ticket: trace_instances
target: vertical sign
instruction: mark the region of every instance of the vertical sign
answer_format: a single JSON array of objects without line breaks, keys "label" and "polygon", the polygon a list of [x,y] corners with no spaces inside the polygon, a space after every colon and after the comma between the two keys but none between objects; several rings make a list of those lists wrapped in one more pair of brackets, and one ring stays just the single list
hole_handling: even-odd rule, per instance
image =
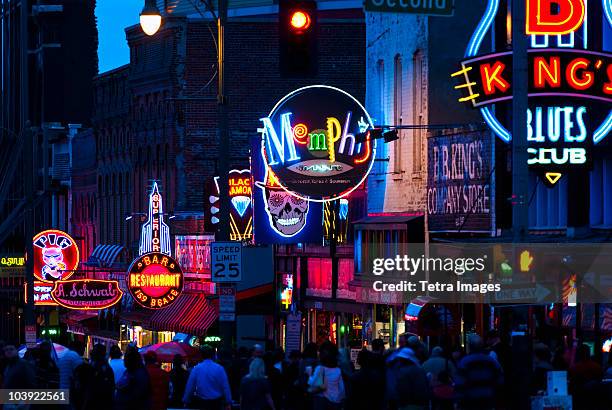
[{"label": "vertical sign", "polygon": [[26,345],[28,349],[35,348],[36,346],[37,335],[36,330],[36,326],[34,325],[26,325],[25,328],[25,335]]},{"label": "vertical sign", "polygon": [[168,225],[164,223],[163,214],[163,205],[157,182],[154,182],[152,190],[149,199],[148,220],[142,225],[139,253],[141,255],[152,252],[161,253],[170,256],[171,254],[170,233]]},{"label": "vertical sign", "polygon": [[294,350],[297,351],[301,351],[301,312],[296,312],[298,313],[288,315],[286,323],[285,346],[285,351],[290,352]]}]

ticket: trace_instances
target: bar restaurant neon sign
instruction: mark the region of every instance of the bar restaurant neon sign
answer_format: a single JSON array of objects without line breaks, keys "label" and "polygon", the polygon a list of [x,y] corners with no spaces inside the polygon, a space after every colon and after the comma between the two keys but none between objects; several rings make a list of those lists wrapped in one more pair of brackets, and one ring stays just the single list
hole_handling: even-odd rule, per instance
[{"label": "bar restaurant neon sign", "polygon": [[149,309],[159,309],[168,307],[179,297],[183,290],[183,274],[182,270],[176,261],[171,257],[159,252],[152,252],[140,256],[133,261],[128,271],[127,286],[130,293],[136,302],[142,306]]},{"label": "bar restaurant neon sign", "polygon": [[358,142],[356,136],[373,127],[371,119],[363,106],[351,95],[337,88],[321,85],[315,85],[298,89],[287,95],[277,103],[268,116],[260,119],[262,127],[258,129],[262,136],[263,152],[266,165],[275,175],[281,188],[293,195],[306,200],[323,202],[344,197],[355,189],[364,181],[371,169],[375,155],[375,141],[367,137],[364,142]]},{"label": "bar restaurant neon sign", "polygon": [[[587,167],[591,165],[591,148],[605,138],[612,128],[612,109],[601,109],[612,102],[612,54],[589,48],[587,0],[526,0],[526,32],[530,37],[531,46],[528,50],[528,91],[529,105],[527,117],[528,166],[543,175],[549,184],[555,184],[564,172],[576,167]],[[458,100],[479,109],[485,121],[499,138],[509,143],[512,139],[506,119],[497,115],[493,107],[500,107],[511,102],[513,94],[512,79],[512,51],[507,51],[484,55],[478,53],[486,34],[492,26],[499,12],[499,0],[489,0],[488,6],[469,43],[460,70],[451,75],[461,81],[455,88],[463,91],[464,95]],[[612,26],[612,0],[602,0],[602,7],[608,23]]]}]

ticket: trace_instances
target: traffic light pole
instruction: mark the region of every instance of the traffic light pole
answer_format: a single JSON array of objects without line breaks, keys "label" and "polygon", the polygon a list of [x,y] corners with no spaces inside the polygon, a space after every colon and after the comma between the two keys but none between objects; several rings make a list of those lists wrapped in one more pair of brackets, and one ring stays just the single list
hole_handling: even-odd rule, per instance
[{"label": "traffic light pole", "polygon": [[[219,196],[220,212],[218,237],[217,240],[226,241],[230,240],[230,227],[229,216],[230,212],[229,183],[227,176],[229,175],[230,146],[229,141],[230,136],[229,129],[227,99],[225,93],[225,27],[227,19],[228,0],[218,0],[218,12],[217,21],[218,37],[217,41],[218,45],[218,92],[217,101],[218,105],[219,149],[218,155],[219,191]],[[223,350],[226,352],[231,351],[236,328],[235,321],[219,321],[219,327]]]}]

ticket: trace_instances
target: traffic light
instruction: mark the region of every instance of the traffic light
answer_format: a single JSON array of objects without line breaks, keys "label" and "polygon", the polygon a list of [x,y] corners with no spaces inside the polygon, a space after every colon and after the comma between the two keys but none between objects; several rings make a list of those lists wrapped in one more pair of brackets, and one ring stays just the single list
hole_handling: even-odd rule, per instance
[{"label": "traffic light", "polygon": [[317,32],[316,1],[287,0],[279,0],[279,64],[282,77],[311,77],[317,74]]}]

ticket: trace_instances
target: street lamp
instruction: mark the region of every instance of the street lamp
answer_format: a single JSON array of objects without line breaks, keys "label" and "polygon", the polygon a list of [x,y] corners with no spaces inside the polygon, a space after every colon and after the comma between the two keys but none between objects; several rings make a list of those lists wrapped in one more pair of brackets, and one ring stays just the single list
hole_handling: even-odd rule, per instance
[{"label": "street lamp", "polygon": [[140,15],[140,24],[142,29],[147,35],[151,36],[155,34],[159,29],[161,25],[162,18],[159,10],[157,7],[155,0],[145,0],[145,5]]}]

